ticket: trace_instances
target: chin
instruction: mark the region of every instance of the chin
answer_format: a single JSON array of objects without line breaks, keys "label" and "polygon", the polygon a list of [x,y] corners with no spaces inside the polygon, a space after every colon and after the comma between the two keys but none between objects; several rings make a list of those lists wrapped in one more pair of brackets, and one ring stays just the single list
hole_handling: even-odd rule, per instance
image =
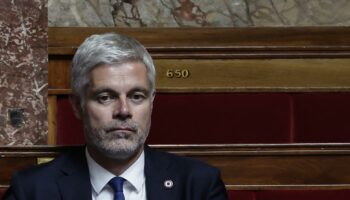
[{"label": "chin", "polygon": [[[128,159],[134,156],[139,153],[143,145],[141,144],[136,144],[126,141],[127,142],[116,143],[105,145],[97,145],[99,146],[95,149],[98,149],[98,151],[109,158],[114,159],[123,160]],[[125,143],[129,143],[130,144],[125,144]]]}]

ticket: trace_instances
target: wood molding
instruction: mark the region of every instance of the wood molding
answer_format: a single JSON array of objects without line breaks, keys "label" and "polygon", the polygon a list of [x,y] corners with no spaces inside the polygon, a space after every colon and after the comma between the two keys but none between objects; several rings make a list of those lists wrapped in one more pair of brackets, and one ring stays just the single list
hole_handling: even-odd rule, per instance
[{"label": "wood molding", "polygon": [[[152,145],[154,148],[174,153],[183,156],[199,159],[212,165],[218,167],[221,171],[223,179],[228,189],[238,190],[279,189],[350,189],[350,177],[349,173],[350,165],[350,144],[278,144],[262,145],[264,144],[236,145],[229,144],[225,145]],[[61,152],[74,148],[81,148],[78,146],[48,146],[16,147],[2,146],[0,149],[0,185],[6,186],[12,173],[17,170],[30,165],[36,164],[38,158],[44,158],[57,156]]]},{"label": "wood molding", "polygon": [[335,58],[349,58],[350,54],[350,27],[271,27],[219,28],[77,28],[50,27],[48,30],[49,46],[49,55],[72,55],[81,42],[88,36],[97,33],[116,32],[132,36],[140,41],[150,52],[154,58],[250,58]]}]

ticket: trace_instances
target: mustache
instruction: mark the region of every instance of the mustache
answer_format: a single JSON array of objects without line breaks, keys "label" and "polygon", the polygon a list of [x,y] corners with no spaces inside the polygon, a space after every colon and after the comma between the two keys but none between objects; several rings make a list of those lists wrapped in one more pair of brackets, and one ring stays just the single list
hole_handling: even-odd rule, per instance
[{"label": "mustache", "polygon": [[119,129],[123,129],[127,130],[136,131],[138,128],[137,124],[135,122],[131,121],[125,121],[115,120],[107,124],[102,127],[101,128],[107,132],[113,131]]}]

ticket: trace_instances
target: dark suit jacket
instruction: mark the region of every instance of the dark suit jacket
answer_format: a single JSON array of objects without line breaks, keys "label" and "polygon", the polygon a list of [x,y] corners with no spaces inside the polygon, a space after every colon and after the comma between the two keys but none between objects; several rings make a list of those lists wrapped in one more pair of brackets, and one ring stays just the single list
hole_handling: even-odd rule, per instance
[{"label": "dark suit jacket", "polygon": [[[154,150],[145,146],[145,169],[147,200],[227,200],[227,194],[223,183],[221,180],[219,170],[194,159],[181,157],[164,152]],[[39,165],[18,173],[13,176],[9,190],[5,194],[3,200],[56,200],[60,199],[65,200],[91,200],[91,186],[88,168],[85,156],[84,149],[65,154],[46,164]],[[170,179],[173,183],[173,187],[165,187],[164,182]]]}]

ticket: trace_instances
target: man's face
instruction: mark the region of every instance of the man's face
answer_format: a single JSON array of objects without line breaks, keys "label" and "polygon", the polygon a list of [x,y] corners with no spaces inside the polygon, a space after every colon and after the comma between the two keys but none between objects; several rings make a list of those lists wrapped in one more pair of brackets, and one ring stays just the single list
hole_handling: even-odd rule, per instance
[{"label": "man's face", "polygon": [[153,104],[153,92],[150,87],[150,83],[147,77],[147,71],[145,65],[140,62],[129,62],[124,64],[112,65],[102,65],[97,67],[90,72],[90,82],[85,94],[85,104],[83,107],[82,117],[84,122],[86,142],[88,146],[108,157],[116,159],[125,159],[134,155],[142,149],[149,132],[151,121],[151,116]]}]

